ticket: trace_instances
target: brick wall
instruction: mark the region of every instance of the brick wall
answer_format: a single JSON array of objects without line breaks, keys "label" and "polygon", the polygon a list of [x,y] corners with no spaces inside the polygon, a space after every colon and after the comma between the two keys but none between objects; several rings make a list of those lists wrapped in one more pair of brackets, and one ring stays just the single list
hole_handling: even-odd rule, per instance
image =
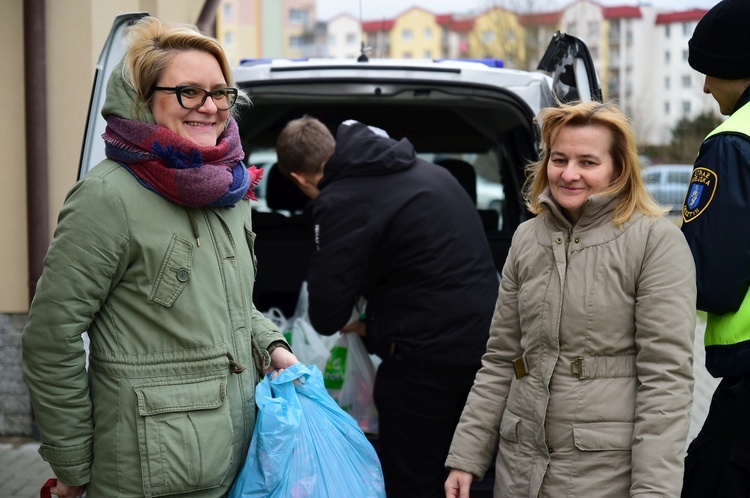
[{"label": "brick wall", "polygon": [[22,378],[21,355],[21,335],[26,319],[26,315],[16,314],[0,314],[0,436],[32,436],[32,418],[28,390]]}]

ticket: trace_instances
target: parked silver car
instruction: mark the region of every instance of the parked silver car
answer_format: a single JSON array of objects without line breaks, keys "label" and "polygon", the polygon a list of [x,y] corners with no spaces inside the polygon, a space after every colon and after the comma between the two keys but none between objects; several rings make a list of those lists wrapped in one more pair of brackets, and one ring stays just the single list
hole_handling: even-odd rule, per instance
[{"label": "parked silver car", "polygon": [[670,212],[680,212],[688,189],[692,174],[693,166],[688,164],[661,164],[647,167],[643,169],[642,176],[646,187],[656,201],[660,204],[666,207],[670,207]]}]

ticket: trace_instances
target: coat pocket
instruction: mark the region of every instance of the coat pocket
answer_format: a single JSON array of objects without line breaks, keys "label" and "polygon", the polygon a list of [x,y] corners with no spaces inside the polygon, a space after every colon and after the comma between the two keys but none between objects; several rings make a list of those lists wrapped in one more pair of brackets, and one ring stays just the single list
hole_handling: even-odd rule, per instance
[{"label": "coat pocket", "polygon": [[631,422],[596,422],[594,423],[587,423],[577,424],[573,426],[573,433],[575,446],[582,451],[630,451],[632,446],[632,442],[634,426]]},{"label": "coat pocket", "polygon": [[134,386],[137,399],[137,431],[144,490],[147,496],[155,496],[180,494],[216,487],[224,481],[232,463],[232,437],[233,431],[229,405],[226,401],[227,381],[225,376],[208,376],[196,379],[175,381],[171,380],[145,385]]},{"label": "coat pocket", "polygon": [[502,418],[500,428],[500,435],[502,438],[514,443],[519,443],[519,437],[518,433],[521,420],[519,417],[506,410]]},{"label": "coat pocket", "polygon": [[173,236],[161,266],[155,283],[149,296],[149,300],[170,308],[190,280],[192,271],[193,247],[193,243],[174,234]]}]

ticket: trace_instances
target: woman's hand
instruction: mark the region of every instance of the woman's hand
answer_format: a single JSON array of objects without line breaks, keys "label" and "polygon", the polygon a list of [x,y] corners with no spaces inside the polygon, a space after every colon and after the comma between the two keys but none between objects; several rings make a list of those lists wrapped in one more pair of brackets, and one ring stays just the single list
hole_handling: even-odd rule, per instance
[{"label": "woman's hand", "polygon": [[270,355],[271,359],[271,364],[267,371],[268,372],[276,370],[281,370],[299,362],[295,355],[283,347],[276,347]]},{"label": "woman's hand", "polygon": [[50,495],[56,495],[61,498],[75,498],[83,495],[87,486],[69,486],[65,484],[58,480],[56,486],[50,488]]},{"label": "woman's hand", "polygon": [[473,476],[471,473],[456,469],[452,469],[449,474],[444,486],[446,495],[446,498],[469,498],[469,492],[471,484],[473,480]]}]

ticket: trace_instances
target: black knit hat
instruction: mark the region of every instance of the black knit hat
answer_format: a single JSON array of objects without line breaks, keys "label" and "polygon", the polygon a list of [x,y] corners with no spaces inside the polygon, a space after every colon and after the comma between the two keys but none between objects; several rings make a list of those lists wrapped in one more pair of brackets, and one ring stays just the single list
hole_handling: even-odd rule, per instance
[{"label": "black knit hat", "polygon": [[731,79],[750,78],[750,0],[722,0],[708,11],[698,23],[692,37],[689,41],[689,57],[688,61],[691,67],[702,74],[724,79]]}]

